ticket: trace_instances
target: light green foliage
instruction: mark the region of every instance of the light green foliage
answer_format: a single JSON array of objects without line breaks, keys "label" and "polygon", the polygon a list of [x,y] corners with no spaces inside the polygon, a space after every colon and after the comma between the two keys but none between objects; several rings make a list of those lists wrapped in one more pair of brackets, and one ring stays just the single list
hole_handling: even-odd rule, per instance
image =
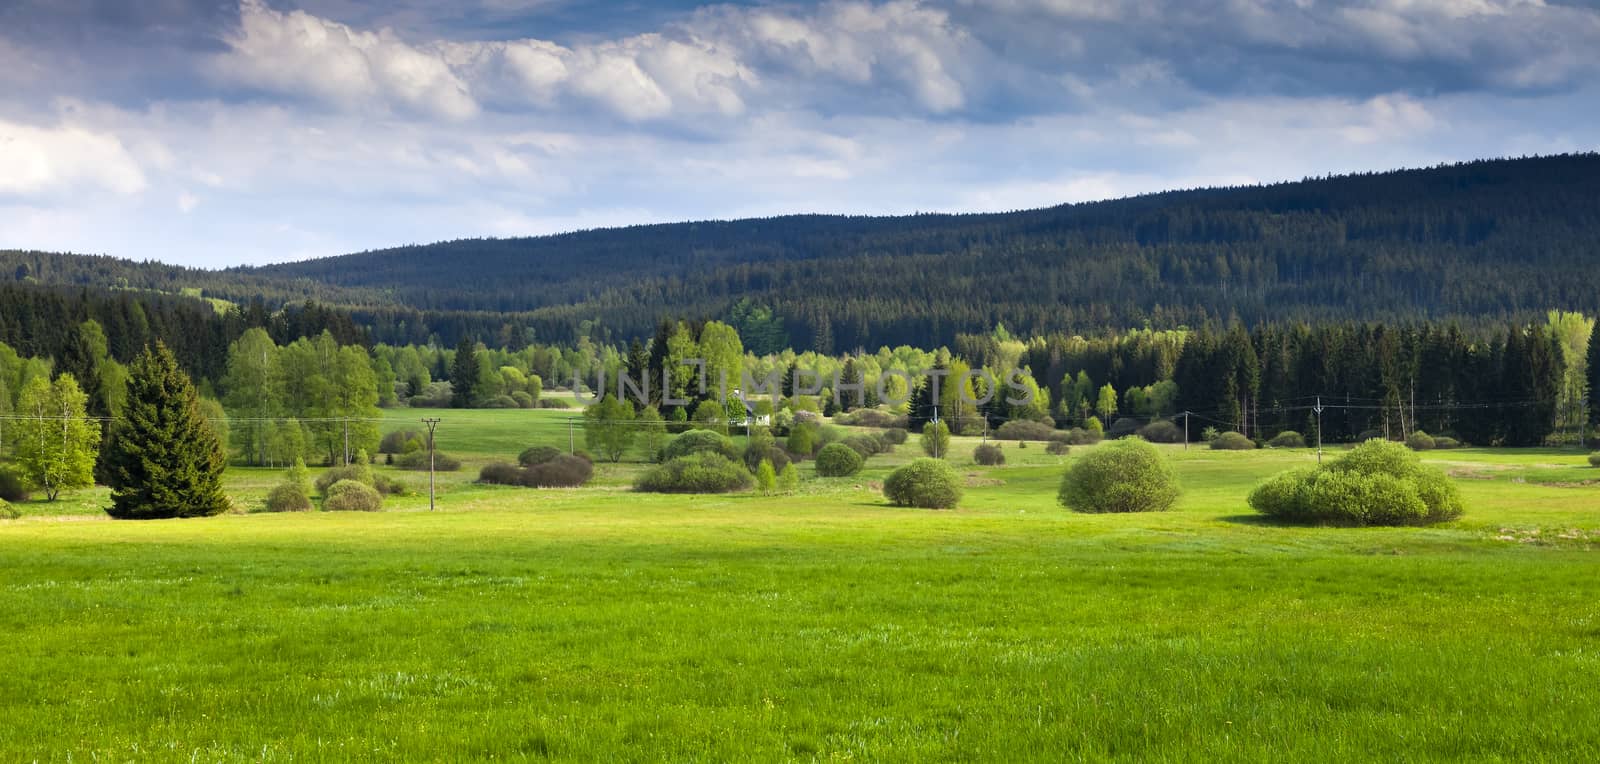
[{"label": "light green foliage", "polygon": [[796,491],[800,483],[800,477],[798,469],[792,461],[784,467],[778,474],[778,489],[786,493]]},{"label": "light green foliage", "polygon": [[242,420],[230,430],[230,442],[234,451],[241,455],[247,463],[260,466],[269,463],[269,451],[273,450],[273,418],[283,416],[284,410],[282,373],[279,367],[279,349],[264,329],[251,328],[230,346],[226,374],[221,382],[224,392],[223,407],[232,416]]},{"label": "light green foliage", "polygon": [[[978,445],[974,450],[973,458],[976,464],[987,466],[1005,465],[1005,457],[1004,452],[998,444],[986,443]],[[1026,444],[1024,440],[1023,444],[1024,448]]]},{"label": "light green foliage", "polygon": [[631,403],[618,400],[616,396],[608,393],[600,400],[585,409],[583,417],[584,438],[587,449],[612,462],[618,462],[638,438],[639,432],[635,425],[635,413]]},{"label": "light green foliage", "polygon": [[811,422],[794,423],[786,440],[786,449],[797,458],[805,458],[811,456],[816,450],[821,427]]},{"label": "light green foliage", "polygon": [[1102,420],[1108,419],[1117,412],[1117,394],[1112,385],[1106,384],[1099,389],[1095,407],[1095,411]]},{"label": "light green foliage", "polygon": [[708,430],[690,430],[679,435],[667,444],[664,455],[665,459],[670,460],[703,452],[715,453],[729,459],[737,459],[738,451],[732,440],[723,434]]},{"label": "light green foliage", "polygon": [[1458,490],[1439,469],[1423,464],[1415,453],[1400,444],[1372,439],[1320,468],[1294,470],[1280,474],[1256,488],[1249,496],[1249,505],[1257,511],[1286,521],[1341,525],[1425,525],[1456,519],[1464,511]]},{"label": "light green foliage", "polygon": [[1436,443],[1435,439],[1426,433],[1419,430],[1406,437],[1406,446],[1415,451],[1423,451],[1432,450],[1436,447]]},{"label": "light green foliage", "polygon": [[636,480],[635,489],[643,492],[666,493],[724,493],[748,489],[754,481],[752,475],[740,464],[718,453],[703,451],[689,456],[680,457],[649,469]]},{"label": "light green foliage", "polygon": [[763,459],[756,470],[755,477],[757,489],[766,496],[775,492],[777,484],[777,474],[770,460]]},{"label": "light green foliage", "polygon": [[372,512],[379,511],[382,506],[382,495],[372,487],[355,480],[341,480],[331,485],[325,493],[324,506],[325,511],[355,511]]},{"label": "light green foliage", "polygon": [[1098,417],[1091,416],[1086,420],[1084,429],[1089,442],[1093,443],[1102,440],[1104,436],[1104,427],[1101,421]]},{"label": "light green foliage", "polygon": [[961,479],[953,467],[941,459],[924,457],[916,459],[892,472],[884,482],[884,494],[887,499],[896,505],[932,509],[953,509],[960,501],[963,495]]},{"label": "light green foliage", "polygon": [[100,442],[100,424],[85,418],[87,397],[70,374],[62,374],[52,383],[43,377],[32,377],[21,392],[16,414],[19,418],[14,427],[15,437],[14,451],[16,464],[30,483],[45,493],[48,500],[55,501],[63,491],[87,487],[93,484],[93,473]]},{"label": "light green foliage", "polygon": [[1272,438],[1268,443],[1268,447],[1273,448],[1303,448],[1307,447],[1306,441],[1302,435],[1297,432],[1291,431],[1284,431]]},{"label": "light green foliage", "polygon": [[925,454],[934,458],[942,458],[948,454],[951,436],[950,431],[943,421],[926,423],[920,438],[920,444]]},{"label": "light green foliage", "polygon": [[852,448],[842,443],[833,443],[823,447],[817,454],[815,466],[817,474],[824,477],[847,477],[859,472],[864,462],[862,455]]},{"label": "light green foliage", "polygon": [[1209,447],[1213,450],[1228,450],[1233,451],[1254,450],[1257,445],[1246,436],[1235,431],[1221,432],[1209,441]]},{"label": "light green foliage", "polygon": [[1165,511],[1172,508],[1181,491],[1172,467],[1156,447],[1136,437],[1110,442],[1086,451],[1072,459],[1065,472],[1058,493],[1058,501],[1064,506],[1075,511],[1090,513],[1119,513]]}]

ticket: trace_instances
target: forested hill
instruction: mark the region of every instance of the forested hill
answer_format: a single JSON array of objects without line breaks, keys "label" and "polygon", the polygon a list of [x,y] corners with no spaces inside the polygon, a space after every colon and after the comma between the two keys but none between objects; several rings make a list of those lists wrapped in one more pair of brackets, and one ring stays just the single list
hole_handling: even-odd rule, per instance
[{"label": "forested hill", "polygon": [[165,271],[168,286],[193,284],[220,298],[315,299],[358,306],[371,321],[394,321],[393,305],[424,311],[510,313],[544,340],[561,341],[595,324],[613,337],[646,336],[662,316],[727,317],[741,299],[775,313],[795,346],[829,349],[904,343],[930,346],[1001,323],[1020,333],[1196,323],[1236,316],[1248,323],[1290,320],[1459,318],[1471,322],[1530,316],[1553,307],[1600,313],[1600,155],[1592,154],[1482,161],[1433,168],[1325,178],[1267,186],[1181,191],[1012,213],[891,217],[803,216],[642,226],[532,238],[463,240],[221,272]]}]

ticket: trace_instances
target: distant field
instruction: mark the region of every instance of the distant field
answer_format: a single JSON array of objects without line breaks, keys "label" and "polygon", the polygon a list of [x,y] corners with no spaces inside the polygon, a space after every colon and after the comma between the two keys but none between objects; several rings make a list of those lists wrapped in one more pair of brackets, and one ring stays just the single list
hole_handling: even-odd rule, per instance
[{"label": "distant field", "polygon": [[[537,443],[566,446],[568,411],[391,411],[391,429],[436,414],[441,450],[467,459],[468,469],[441,477],[438,513],[419,491],[377,514],[236,515],[196,521],[117,523],[98,513],[105,494],[87,490],[59,504],[26,503],[24,520],[0,522],[1,758],[8,760],[572,759],[581,760],[1346,760],[1361,758],[1600,761],[1600,485],[1578,452],[1461,450],[1426,455],[1456,476],[1469,505],[1462,521],[1434,529],[1313,529],[1265,525],[1243,504],[1250,487],[1278,470],[1315,459],[1311,451],[1224,452],[1168,447],[1187,490],[1176,512],[1131,516],[1077,516],[1054,505],[1063,458],[1006,444],[1007,467],[971,467],[972,439],[958,439],[953,458],[972,484],[959,511],[891,509],[874,489],[890,467],[915,455],[915,440],[853,479],[810,480],[797,496],[660,497],[624,490],[641,464],[604,465],[593,488],[543,491],[475,486],[476,466]],[[244,509],[254,508],[279,471],[230,469],[229,486]],[[401,474],[419,489],[426,475]]]}]

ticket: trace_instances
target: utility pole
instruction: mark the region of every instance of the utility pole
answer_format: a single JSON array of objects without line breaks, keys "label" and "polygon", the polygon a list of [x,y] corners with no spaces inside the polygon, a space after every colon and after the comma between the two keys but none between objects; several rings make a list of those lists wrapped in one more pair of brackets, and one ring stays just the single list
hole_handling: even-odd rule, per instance
[{"label": "utility pole", "polygon": [[435,428],[441,419],[435,418],[425,418],[421,420],[427,427],[428,431],[427,443],[429,454],[429,495],[430,511],[435,511],[435,485],[434,438]]},{"label": "utility pole", "polygon": [[1184,431],[1183,446],[1184,450],[1188,450],[1189,446],[1189,426],[1190,412],[1186,411],[1183,412],[1184,424]]},{"label": "utility pole", "polygon": [[344,452],[344,465],[347,466],[350,464],[350,454],[349,441],[348,418],[343,418],[342,422],[343,428]]},{"label": "utility pole", "polygon": [[1317,441],[1317,457],[1319,466],[1322,461],[1322,436],[1323,432],[1322,417],[1324,409],[1319,395],[1316,400],[1316,404],[1313,409],[1317,416],[1317,431],[1316,435]]},{"label": "utility pole", "polygon": [[569,455],[575,454],[575,425],[573,417],[569,417],[568,421],[569,437]]}]

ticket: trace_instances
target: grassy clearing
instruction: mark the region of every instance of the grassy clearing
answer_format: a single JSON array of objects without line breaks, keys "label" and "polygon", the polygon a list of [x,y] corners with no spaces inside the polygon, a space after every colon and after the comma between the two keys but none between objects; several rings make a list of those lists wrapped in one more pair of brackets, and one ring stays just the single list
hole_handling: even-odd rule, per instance
[{"label": "grassy clearing", "polygon": [[[798,496],[650,497],[621,490],[639,465],[604,466],[598,488],[544,491],[472,486],[477,464],[565,436],[564,412],[441,412],[440,446],[469,464],[441,482],[440,512],[425,513],[426,496],[395,499],[382,514],[251,515],[129,524],[100,519],[92,491],[0,527],[0,632],[6,635],[0,690],[0,752],[8,760],[541,759],[1108,759],[1149,760],[1423,758],[1594,760],[1600,757],[1594,710],[1600,699],[1600,489],[1530,480],[1544,471],[1589,470],[1577,452],[1448,451],[1426,456],[1459,473],[1469,512],[1462,521],[1435,529],[1291,529],[1262,523],[1243,506],[1249,487],[1277,470],[1314,460],[1311,451],[1217,452],[1168,448],[1187,490],[1174,513],[1092,517],[1063,512],[1053,502],[1063,458],[1006,444],[1007,467],[971,466],[972,439],[957,439],[952,456],[972,486],[957,512],[888,508],[873,489],[890,467],[915,455],[914,442],[847,479],[807,481]],[[228,480],[243,504],[265,493],[278,472],[231,469]]]}]

